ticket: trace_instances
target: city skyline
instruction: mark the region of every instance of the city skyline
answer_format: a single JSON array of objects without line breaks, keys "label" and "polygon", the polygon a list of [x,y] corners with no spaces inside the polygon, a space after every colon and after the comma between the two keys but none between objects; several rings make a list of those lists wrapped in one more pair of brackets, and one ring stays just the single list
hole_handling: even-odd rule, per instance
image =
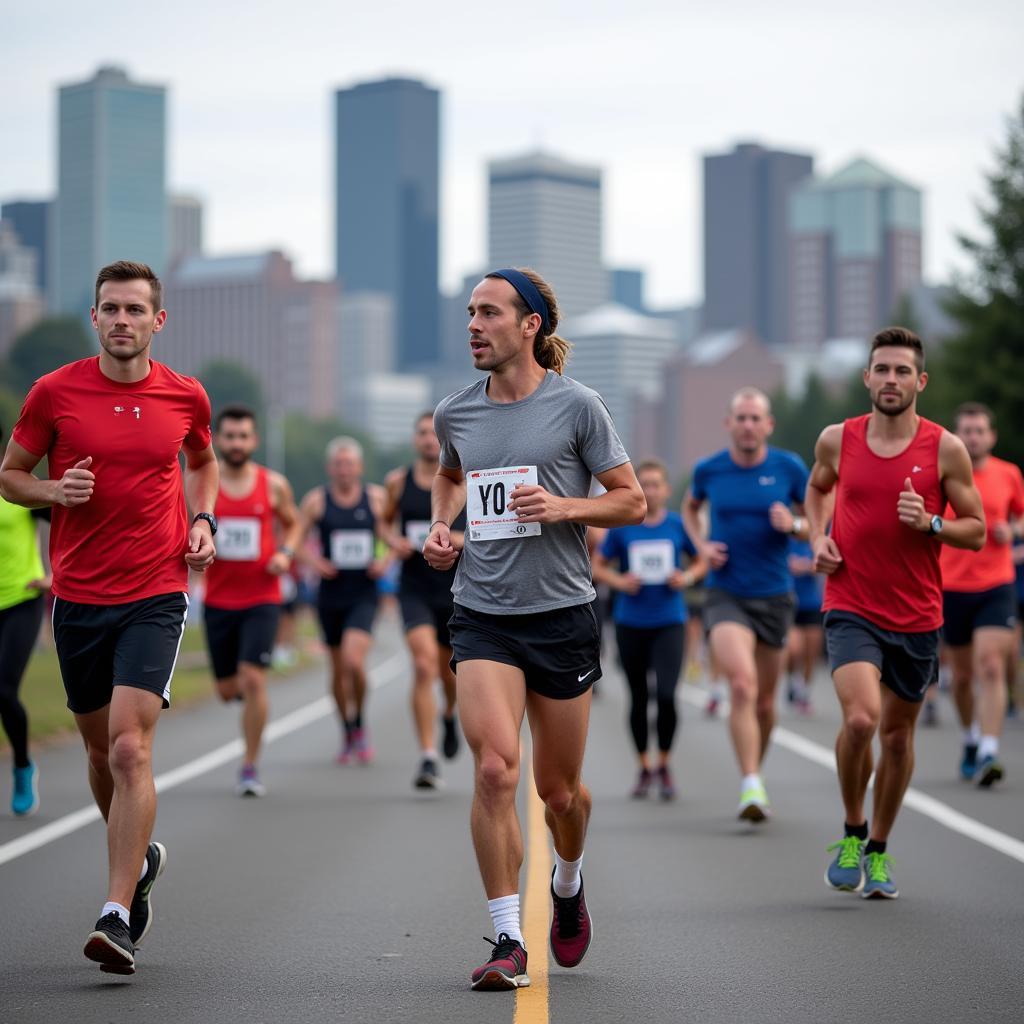
[{"label": "city skyline", "polygon": [[[170,190],[200,195],[208,212],[208,248],[219,253],[281,248],[294,258],[301,276],[328,276],[332,267],[330,110],[334,90],[396,73],[420,79],[442,91],[442,284],[449,291],[486,256],[486,163],[542,146],[571,160],[601,165],[605,173],[606,264],[644,267],[652,306],[678,304],[700,298],[700,156],[749,140],[813,153],[825,175],[862,153],[873,157],[926,191],[925,277],[944,280],[951,265],[964,265],[952,233],[979,230],[974,204],[985,195],[984,176],[1023,84],[1013,46],[1024,15],[1013,3],[987,3],[968,11],[913,2],[893,11],[875,3],[821,17],[819,8],[798,2],[776,12],[741,3],[730,19],[643,1],[624,11],[571,4],[557,10],[526,2],[543,31],[484,40],[475,6],[450,3],[442,19],[402,3],[393,11],[338,11],[310,3],[240,22],[229,13],[185,2],[171,22],[145,10],[137,15],[138,29],[155,42],[152,50],[112,48],[99,21],[59,0],[46,24],[23,9],[9,13],[2,47],[9,84],[0,103],[0,137],[5,139],[0,188],[2,199],[51,195],[56,187],[54,126],[57,86],[88,77],[103,63],[121,63],[132,77],[169,86]],[[957,74],[963,66],[982,67],[985,74]],[[390,31],[398,16],[404,31]]]}]

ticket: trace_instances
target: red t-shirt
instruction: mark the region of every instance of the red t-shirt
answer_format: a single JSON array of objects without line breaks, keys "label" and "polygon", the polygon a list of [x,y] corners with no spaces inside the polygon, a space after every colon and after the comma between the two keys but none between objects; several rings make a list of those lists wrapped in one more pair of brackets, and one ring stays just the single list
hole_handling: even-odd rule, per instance
[{"label": "red t-shirt", "polygon": [[[944,589],[948,591],[967,592],[978,592],[1013,583],[1015,579],[1015,569],[1012,557],[1012,545],[997,543],[992,534],[992,526],[997,523],[1005,523],[1024,515],[1024,479],[1019,468],[1012,463],[990,456],[980,470],[974,470],[974,481],[981,495],[988,532],[985,545],[979,552],[943,546],[941,561]],[[955,513],[947,508],[947,515],[955,519]]]},{"label": "red t-shirt", "polygon": [[90,455],[96,484],[89,502],[70,508],[54,505],[50,541],[54,594],[61,599],[85,604],[114,605],[187,589],[188,520],[179,455],[183,445],[196,452],[210,445],[210,402],[201,384],[152,360],[148,377],[132,384],[117,382],[102,374],[98,356],[74,362],[38,379],[29,393],[11,438],[34,455],[48,457],[49,479],[59,479],[66,470]]}]

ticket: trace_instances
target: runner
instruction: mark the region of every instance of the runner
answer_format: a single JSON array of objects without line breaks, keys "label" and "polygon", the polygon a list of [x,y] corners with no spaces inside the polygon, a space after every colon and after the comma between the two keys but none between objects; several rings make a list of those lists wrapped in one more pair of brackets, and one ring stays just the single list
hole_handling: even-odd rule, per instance
[{"label": "runner", "polygon": [[373,752],[364,718],[367,693],[366,661],[372,641],[372,631],[378,603],[377,581],[386,572],[388,561],[374,557],[378,521],[382,511],[383,495],[381,488],[363,484],[363,447],[352,437],[337,437],[328,444],[326,454],[327,484],[308,491],[300,506],[301,521],[300,548],[308,530],[315,525],[319,534],[319,553],[309,560],[321,577],[317,605],[323,640],[329,651],[332,691],[343,728],[343,740],[337,763],[349,764],[354,756],[362,765],[372,762]]},{"label": "runner", "polygon": [[[875,335],[864,379],[873,408],[868,414],[826,427],[819,437],[806,499],[816,568],[828,576],[824,598],[826,642],[843,721],[837,741],[836,760],[845,815],[844,837],[828,849],[839,851],[825,873],[826,884],[838,890],[861,892],[864,898],[897,898],[886,844],[912,774],[914,728],[926,690],[937,676],[939,631],[942,623],[940,543],[979,551],[986,536],[981,501],[972,481],[970,460],[961,440],[916,413],[916,399],[927,383],[921,339],[906,328],[889,327]],[[875,778],[873,817],[869,831],[864,806],[872,765],[872,740],[877,731],[882,747]],[[941,518],[947,499],[956,513],[956,519]],[[834,518],[830,511],[835,489]],[[831,534],[824,533],[831,517]]]},{"label": "runner", "polygon": [[[444,757],[452,760],[459,750],[455,676],[450,664],[452,654],[448,623],[454,609],[451,592],[456,570],[439,573],[427,566],[421,551],[431,528],[430,489],[437,472],[440,446],[433,428],[433,412],[422,414],[415,423],[413,445],[417,458],[411,466],[393,470],[385,479],[385,503],[380,533],[401,563],[399,600],[414,672],[411,700],[414,725],[420,749],[420,764],[412,782],[415,788],[434,789],[441,783],[435,731],[437,718],[434,684],[440,677],[446,703],[442,718]],[[453,524],[454,542],[462,546],[463,514]]]},{"label": "runner", "polygon": [[[19,698],[21,681],[40,633],[46,595],[51,582],[43,567],[37,534],[37,520],[51,517],[49,508],[30,510],[0,498],[0,641],[0,721],[12,749],[13,769],[12,812],[17,816],[29,816],[39,808],[38,769],[29,756],[29,730],[27,713]],[[4,450],[4,434],[0,426],[0,461]]]},{"label": "runner", "polygon": [[[258,772],[258,758],[269,709],[266,688],[266,675],[274,646],[281,603],[281,577],[289,571],[302,529],[290,486],[283,476],[251,460],[259,443],[254,412],[242,405],[227,405],[217,415],[214,441],[220,457],[220,487],[215,510],[220,528],[217,562],[207,571],[204,604],[205,631],[218,694],[223,701],[243,701],[242,730],[245,750],[237,787],[238,795],[258,797],[266,793]],[[275,525],[280,533],[280,544],[275,538]]]},{"label": "runner", "polygon": [[[423,554],[434,568],[448,570],[460,557],[449,527],[466,502],[469,527],[454,587],[455,610],[450,624],[462,724],[476,763],[471,831],[496,937],[490,960],[472,973],[473,989],[507,989],[530,984],[519,914],[519,873],[523,858],[522,835],[516,812],[521,722],[527,713],[532,736],[534,779],[554,841],[552,952],[560,966],[575,967],[588,951],[592,932],[580,870],[592,798],[580,779],[593,683],[601,674],[597,625],[591,605],[594,598],[584,527],[610,527],[643,521],[645,500],[603,402],[595,392],[562,375],[569,345],[555,334],[560,315],[551,287],[531,270],[500,270],[487,275],[471,293],[469,333],[474,368],[488,372],[487,378],[443,400],[435,414],[435,428],[441,444],[440,467],[432,490],[432,526]],[[587,498],[593,474],[607,490],[601,497]]]},{"label": "runner", "polygon": [[[731,705],[729,717],[730,732],[742,778],[738,817],[758,824],[770,817],[770,804],[760,772],[775,721],[775,698],[785,645],[795,606],[787,558],[789,536],[806,537],[806,521],[800,515],[808,471],[799,455],[767,446],[774,424],[768,398],[756,388],[743,388],[733,396],[725,423],[730,436],[730,447],[696,464],[692,484],[683,504],[683,524],[710,568],[704,618],[713,666],[728,681]],[[700,513],[706,501],[710,506],[710,529],[705,535]]]},{"label": "runner", "polygon": [[[981,496],[988,530],[986,544],[979,554],[950,547],[942,548],[944,638],[952,667],[952,695],[961,721],[963,744],[960,771],[965,780],[975,780],[980,788],[988,788],[1003,778],[1004,770],[999,758],[999,741],[1006,713],[1007,691],[1007,664],[1013,647],[1017,613],[1012,543],[1024,525],[1024,480],[1018,467],[991,454],[997,440],[993,413],[984,405],[972,402],[960,406],[955,415],[955,432],[964,444],[971,459],[974,483]],[[974,691],[975,679],[978,686],[977,708]]]},{"label": "runner", "polygon": [[812,711],[810,698],[814,675],[821,655],[823,643],[823,615],[821,608],[823,589],[821,578],[814,570],[813,552],[808,542],[792,538],[787,562],[793,578],[797,606],[793,625],[790,630],[787,643],[786,666],[788,678],[787,699],[802,714],[809,715]]},{"label": "runner", "polygon": [[[171,678],[187,615],[187,569],[203,572],[213,561],[218,467],[210,442],[210,404],[202,385],[150,359],[152,337],[165,323],[160,282],[147,265],[120,261],[99,271],[92,320],[102,349],[98,356],[76,361],[38,379],[28,395],[0,471],[0,489],[7,500],[29,507],[54,506],[50,544],[55,600],[53,612],[54,638],[69,707],[87,747],[90,786],[108,827],[109,895],[83,952],[109,973],[134,974],[136,950],[153,923],[150,890],[167,863],[166,847],[150,840],[157,805],[152,772],[152,744],[160,710],[169,706]],[[36,479],[31,471],[46,456],[50,479]],[[185,456],[184,488],[178,458]]]},{"label": "runner", "polygon": [[[631,796],[645,799],[656,776],[661,800],[672,800],[676,794],[670,768],[670,757],[677,726],[676,690],[683,667],[687,613],[681,592],[706,574],[706,564],[699,559],[684,571],[681,566],[684,555],[696,557],[696,549],[684,529],[680,516],[665,509],[671,493],[667,469],[659,460],[642,460],[635,470],[647,503],[647,516],[642,524],[609,529],[599,552],[594,556],[594,578],[616,591],[613,613],[619,656],[630,692],[629,724],[639,763],[637,780]],[[658,763],[653,770],[648,752],[650,676],[653,672],[656,684]]]}]

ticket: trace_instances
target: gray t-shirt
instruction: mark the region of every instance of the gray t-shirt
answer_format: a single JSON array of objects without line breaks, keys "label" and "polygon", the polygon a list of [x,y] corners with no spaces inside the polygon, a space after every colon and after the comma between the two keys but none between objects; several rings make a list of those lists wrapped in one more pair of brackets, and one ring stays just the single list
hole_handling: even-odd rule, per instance
[{"label": "gray t-shirt", "polygon": [[[468,488],[466,546],[460,557],[452,594],[458,604],[488,614],[530,614],[587,603],[595,599],[584,526],[570,523],[538,524],[526,536],[515,536],[516,525],[508,526],[509,538],[487,539],[486,524],[503,511],[517,472],[524,481],[536,466],[537,483],[555,496],[587,497],[592,477],[629,461],[604,402],[596,392],[571,379],[549,371],[536,391],[515,403],[493,402],[486,393],[488,377],[444,399],[435,410],[434,427],[441,445],[440,462],[447,468],[462,468]],[[474,478],[474,472],[509,468],[510,474],[490,473]]]}]

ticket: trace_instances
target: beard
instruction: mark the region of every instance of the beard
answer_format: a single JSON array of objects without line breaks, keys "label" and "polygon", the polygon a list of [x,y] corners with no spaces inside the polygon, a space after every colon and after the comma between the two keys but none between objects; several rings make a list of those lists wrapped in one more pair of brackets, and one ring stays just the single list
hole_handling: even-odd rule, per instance
[{"label": "beard", "polygon": [[240,468],[246,464],[250,458],[249,453],[243,452],[232,451],[222,453],[223,460],[233,468]]},{"label": "beard", "polygon": [[901,401],[895,406],[891,405],[887,406],[882,404],[882,394],[880,391],[877,396],[872,396],[872,405],[882,414],[891,417],[897,417],[906,411],[913,403],[916,396],[912,395],[904,399],[900,395]]}]

